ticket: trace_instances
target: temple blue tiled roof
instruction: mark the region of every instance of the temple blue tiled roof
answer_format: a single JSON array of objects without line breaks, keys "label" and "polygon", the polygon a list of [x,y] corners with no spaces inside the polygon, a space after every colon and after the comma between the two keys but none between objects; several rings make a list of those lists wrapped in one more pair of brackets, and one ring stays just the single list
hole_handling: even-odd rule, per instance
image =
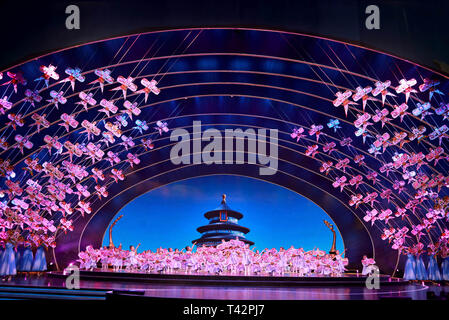
[{"label": "temple blue tiled roof", "polygon": [[205,213],[204,216],[209,220],[209,224],[201,226],[196,230],[202,234],[201,237],[192,241],[192,243],[197,243],[200,247],[201,245],[212,246],[217,245],[224,240],[228,241],[236,238],[248,244],[252,245],[255,243],[245,238],[246,234],[251,230],[238,224],[238,221],[244,216],[239,212],[231,209],[226,202],[226,195],[223,196],[220,206],[212,210]]}]

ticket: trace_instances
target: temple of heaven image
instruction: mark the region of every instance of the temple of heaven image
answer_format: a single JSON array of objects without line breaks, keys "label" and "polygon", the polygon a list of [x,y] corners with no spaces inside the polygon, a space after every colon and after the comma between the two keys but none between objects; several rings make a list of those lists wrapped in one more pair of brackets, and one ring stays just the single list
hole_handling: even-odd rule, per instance
[{"label": "temple of heaven image", "polygon": [[204,216],[209,220],[208,224],[197,228],[197,231],[201,233],[201,237],[191,242],[195,243],[199,246],[205,245],[208,246],[215,246],[219,244],[224,240],[227,241],[238,238],[240,240],[250,245],[254,245],[254,243],[246,238],[246,234],[251,230],[238,224],[238,222],[243,216],[243,214],[230,208],[226,202],[226,195],[223,194],[220,206],[212,210],[205,213]]}]

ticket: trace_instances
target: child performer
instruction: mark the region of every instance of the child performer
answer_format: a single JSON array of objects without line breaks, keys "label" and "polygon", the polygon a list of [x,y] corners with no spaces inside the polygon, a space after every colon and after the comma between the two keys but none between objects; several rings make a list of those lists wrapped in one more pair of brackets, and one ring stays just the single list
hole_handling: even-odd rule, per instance
[{"label": "child performer", "polygon": [[362,275],[368,275],[370,272],[370,266],[375,265],[375,260],[371,258],[367,258],[366,254],[365,256],[364,254],[362,261],[363,270],[362,271]]}]

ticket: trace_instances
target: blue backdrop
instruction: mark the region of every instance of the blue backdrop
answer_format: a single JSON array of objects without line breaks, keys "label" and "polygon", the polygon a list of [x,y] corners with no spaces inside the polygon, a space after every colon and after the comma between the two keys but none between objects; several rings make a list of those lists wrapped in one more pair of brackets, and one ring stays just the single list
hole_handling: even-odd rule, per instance
[{"label": "blue backdrop", "polygon": [[[191,245],[191,240],[198,238],[199,234],[196,228],[207,223],[204,213],[217,207],[221,200],[221,194],[226,192],[228,205],[233,209],[242,213],[244,217],[240,220],[240,224],[251,229],[246,238],[255,242],[255,246],[260,249],[267,247],[271,248],[288,247],[292,245],[309,250],[318,247],[327,251],[331,248],[332,236],[331,231],[323,224],[323,219],[331,221],[327,214],[316,204],[304,197],[282,187],[254,179],[239,176],[220,175],[190,179],[176,182],[149,192],[135,199],[123,207],[118,214],[124,215],[113,230],[113,239],[116,246],[122,243],[124,248],[141,243],[139,251],[149,249],[154,250],[159,247],[181,248],[187,245]],[[337,249],[343,250],[343,240],[338,232],[337,237]],[[108,245],[109,241],[107,232],[102,244]]]}]

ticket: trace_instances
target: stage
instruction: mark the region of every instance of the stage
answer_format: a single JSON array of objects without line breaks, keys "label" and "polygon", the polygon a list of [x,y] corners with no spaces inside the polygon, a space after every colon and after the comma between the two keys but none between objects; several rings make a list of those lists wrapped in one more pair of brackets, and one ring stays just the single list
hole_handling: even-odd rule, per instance
[{"label": "stage", "polygon": [[365,278],[350,274],[346,276],[335,278],[286,276],[280,277],[224,275],[220,276],[189,274],[148,274],[117,272],[93,271],[80,271],[80,290],[70,290],[65,288],[65,276],[60,272],[51,272],[39,277],[35,275],[25,277],[19,276],[10,281],[3,282],[0,286],[0,298],[6,297],[16,299],[98,300],[119,299],[123,297],[141,299],[187,299],[210,300],[372,300],[395,299],[426,300],[431,295],[439,296],[449,294],[449,287],[417,283],[411,283],[395,278],[391,279],[387,276],[381,276],[380,289],[376,290],[367,289],[365,285]]},{"label": "stage", "polygon": [[[323,277],[315,276],[301,277],[293,273],[284,273],[284,275],[269,275],[265,274],[253,275],[239,275],[228,273],[223,273],[219,275],[212,275],[207,273],[193,272],[189,273],[181,272],[146,273],[137,271],[133,272],[119,272],[105,271],[98,268],[93,271],[80,270],[80,276],[81,280],[86,280],[108,282],[117,282],[162,283],[166,284],[189,285],[200,285],[205,286],[210,285],[243,286],[299,287],[316,286],[359,286],[364,287],[366,278],[361,275],[348,273],[341,277]],[[380,275],[380,284],[384,286],[393,285],[408,284],[408,282],[398,278],[392,278],[386,275]],[[67,278],[62,272],[57,271],[48,273],[48,278]]]},{"label": "stage", "polygon": [[[346,42],[290,32],[237,27],[160,30],[100,40],[40,56],[0,72],[0,108],[4,124],[0,139],[0,249],[0,299],[97,300],[132,299],[216,301],[299,300],[413,300],[448,299],[448,282],[408,281],[390,275],[414,279],[449,279],[449,191],[447,127],[444,120],[449,117],[449,78],[416,63]],[[372,289],[364,276],[344,271],[381,270],[378,289]],[[68,277],[62,270],[75,264],[81,271]],[[259,275],[232,274],[226,272],[265,272]],[[16,275],[16,270],[41,272],[37,274]],[[105,265],[123,272],[96,269]],[[152,272],[132,272],[127,270],[147,270]],[[78,289],[67,289],[75,283]]]}]

